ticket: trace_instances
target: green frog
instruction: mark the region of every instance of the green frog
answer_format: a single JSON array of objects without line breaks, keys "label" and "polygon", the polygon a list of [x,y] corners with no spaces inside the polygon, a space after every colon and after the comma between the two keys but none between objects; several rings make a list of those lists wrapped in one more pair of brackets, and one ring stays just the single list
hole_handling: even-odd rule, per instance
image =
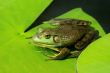
[{"label": "green frog", "polygon": [[[98,30],[96,30],[92,27],[90,26],[91,22],[89,21],[82,20],[76,19],[72,19],[66,18],[68,19],[64,18],[66,19],[59,18],[55,18],[45,22],[46,23],[47,23],[53,26],[58,26],[55,28],[49,28],[41,30],[41,31],[32,37],[32,40],[33,44],[38,46],[50,49],[57,52],[58,53],[53,56],[49,56],[49,59],[54,60],[61,60],[66,58],[77,57],[78,57],[84,48],[88,46],[88,44],[95,40],[99,35],[99,34]],[[73,49],[74,48],[76,49]]]}]

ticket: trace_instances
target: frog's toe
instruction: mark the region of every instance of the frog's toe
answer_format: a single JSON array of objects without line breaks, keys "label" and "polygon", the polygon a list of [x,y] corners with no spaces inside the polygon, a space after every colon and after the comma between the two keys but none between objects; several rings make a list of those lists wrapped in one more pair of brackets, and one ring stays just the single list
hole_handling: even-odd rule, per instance
[{"label": "frog's toe", "polygon": [[75,48],[78,50],[79,50],[83,49],[82,44],[83,46],[83,42],[77,42],[79,43],[75,44]]},{"label": "frog's toe", "polygon": [[69,58],[75,58],[79,56],[82,51],[73,51],[73,53],[72,51],[68,57]]},{"label": "frog's toe", "polygon": [[70,50],[66,48],[62,48],[64,49],[61,49],[60,53],[59,53],[54,56],[49,57],[48,61],[49,60],[61,60],[68,56],[70,54]]}]

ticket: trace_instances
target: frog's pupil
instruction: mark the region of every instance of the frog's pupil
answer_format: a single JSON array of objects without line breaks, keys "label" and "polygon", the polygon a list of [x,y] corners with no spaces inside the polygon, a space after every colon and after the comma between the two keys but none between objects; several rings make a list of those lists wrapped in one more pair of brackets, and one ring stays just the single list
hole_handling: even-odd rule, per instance
[{"label": "frog's pupil", "polygon": [[45,35],[45,38],[48,39],[52,36],[49,35]]}]

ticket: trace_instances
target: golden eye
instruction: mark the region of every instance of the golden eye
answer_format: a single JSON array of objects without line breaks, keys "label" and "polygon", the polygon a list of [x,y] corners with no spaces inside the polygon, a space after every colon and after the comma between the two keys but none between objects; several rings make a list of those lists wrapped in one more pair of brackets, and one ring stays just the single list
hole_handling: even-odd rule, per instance
[{"label": "golden eye", "polygon": [[45,38],[48,39],[52,36],[50,35],[45,35]]}]

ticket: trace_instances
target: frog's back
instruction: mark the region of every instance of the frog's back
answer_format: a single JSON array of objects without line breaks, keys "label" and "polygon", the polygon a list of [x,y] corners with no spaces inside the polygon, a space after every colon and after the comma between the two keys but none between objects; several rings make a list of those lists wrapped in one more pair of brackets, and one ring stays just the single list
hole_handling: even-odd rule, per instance
[{"label": "frog's back", "polygon": [[73,27],[66,25],[65,26],[61,26],[55,30],[56,34],[58,37],[59,39],[60,37],[60,42],[65,45],[61,45],[63,46],[66,45],[70,45],[75,43],[75,41],[76,43],[78,39],[79,40],[82,36],[83,38],[84,33],[85,35],[88,30],[87,28],[81,27]]}]

